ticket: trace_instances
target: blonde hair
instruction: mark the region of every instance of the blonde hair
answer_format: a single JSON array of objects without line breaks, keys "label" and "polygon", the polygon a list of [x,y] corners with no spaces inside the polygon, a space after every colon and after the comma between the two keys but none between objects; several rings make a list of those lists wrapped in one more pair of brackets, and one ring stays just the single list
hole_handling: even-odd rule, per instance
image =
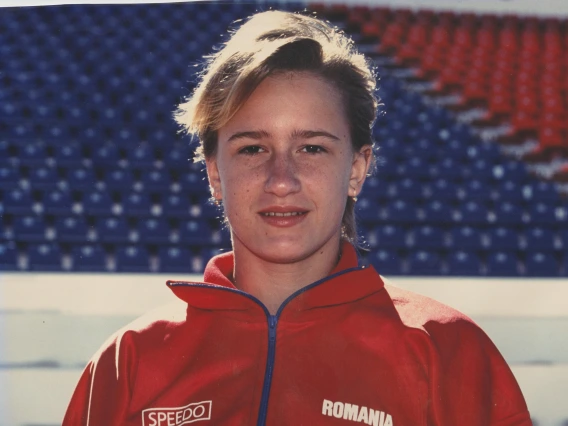
[{"label": "blonde hair", "polygon": [[[349,122],[353,149],[357,151],[365,145],[373,145],[372,128],[377,114],[376,79],[369,61],[355,49],[353,42],[342,33],[325,22],[310,16],[280,11],[268,11],[253,15],[235,32],[219,51],[207,57],[207,62],[199,83],[192,95],[186,102],[180,104],[175,114],[176,122],[190,135],[198,137],[200,142],[196,152],[196,161],[202,161],[215,155],[217,147],[217,133],[234,115],[263,80],[269,76],[284,72],[309,72],[331,83],[340,93],[344,103],[344,109]],[[343,237],[355,243],[357,236],[353,200],[348,196],[342,223]]]}]

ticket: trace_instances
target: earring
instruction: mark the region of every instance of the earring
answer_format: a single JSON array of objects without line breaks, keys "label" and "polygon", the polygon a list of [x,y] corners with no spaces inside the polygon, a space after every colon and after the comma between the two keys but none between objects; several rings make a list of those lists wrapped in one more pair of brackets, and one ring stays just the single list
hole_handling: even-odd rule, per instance
[{"label": "earring", "polygon": [[353,202],[357,202],[358,199],[356,190],[354,190],[353,193],[354,195],[352,197]]}]

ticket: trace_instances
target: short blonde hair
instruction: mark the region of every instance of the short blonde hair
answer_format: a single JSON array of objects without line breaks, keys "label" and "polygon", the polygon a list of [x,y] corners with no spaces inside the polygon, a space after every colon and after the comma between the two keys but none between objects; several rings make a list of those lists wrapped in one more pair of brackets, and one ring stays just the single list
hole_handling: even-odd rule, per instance
[{"label": "short blonde hair", "polygon": [[[266,77],[284,72],[309,72],[331,83],[340,93],[344,103],[344,110],[349,122],[353,149],[357,151],[365,145],[373,145],[372,128],[377,114],[376,79],[370,62],[356,50],[353,42],[340,31],[321,20],[301,14],[278,11],[268,11],[253,15],[235,32],[219,51],[209,56],[199,83],[192,95],[186,102],[180,104],[175,114],[176,122],[190,135],[198,137],[200,142],[196,152],[197,161],[215,156],[218,130],[226,124],[246,101],[251,94]],[[347,197],[346,207],[342,222],[344,238],[354,242],[357,238],[353,199]]]}]

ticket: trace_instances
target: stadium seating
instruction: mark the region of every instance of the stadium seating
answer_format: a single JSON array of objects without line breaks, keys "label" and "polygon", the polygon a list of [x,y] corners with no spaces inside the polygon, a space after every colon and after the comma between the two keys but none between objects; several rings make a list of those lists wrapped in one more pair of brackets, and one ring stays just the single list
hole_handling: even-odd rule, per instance
[{"label": "stadium seating", "polygon": [[[176,104],[194,89],[196,65],[221,41],[220,34],[236,19],[251,15],[258,7],[250,3],[186,2],[172,4],[75,6],[51,8],[4,9],[0,19],[0,54],[4,65],[0,82],[0,269],[29,270],[200,272],[211,254],[231,246],[221,222],[222,210],[209,201],[210,193],[202,164],[192,163],[193,148],[171,119]],[[380,78],[378,93],[384,105],[373,130],[379,157],[375,174],[368,179],[356,207],[362,238],[372,249],[367,260],[384,275],[568,276],[568,262],[563,255],[568,244],[568,206],[565,192],[566,128],[565,25],[551,20],[453,13],[449,14],[378,7],[309,5],[311,9],[347,30],[376,65]],[[303,9],[303,5],[289,3],[278,8]]]}]

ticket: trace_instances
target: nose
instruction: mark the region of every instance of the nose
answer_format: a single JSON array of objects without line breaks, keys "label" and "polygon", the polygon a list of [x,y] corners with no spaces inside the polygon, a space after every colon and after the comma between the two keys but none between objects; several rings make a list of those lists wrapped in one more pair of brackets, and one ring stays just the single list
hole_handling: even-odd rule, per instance
[{"label": "nose", "polygon": [[287,195],[299,192],[301,185],[298,176],[298,171],[291,153],[280,153],[274,152],[270,160],[266,164],[267,168],[266,173],[265,191],[273,194],[279,197],[286,197]]}]

